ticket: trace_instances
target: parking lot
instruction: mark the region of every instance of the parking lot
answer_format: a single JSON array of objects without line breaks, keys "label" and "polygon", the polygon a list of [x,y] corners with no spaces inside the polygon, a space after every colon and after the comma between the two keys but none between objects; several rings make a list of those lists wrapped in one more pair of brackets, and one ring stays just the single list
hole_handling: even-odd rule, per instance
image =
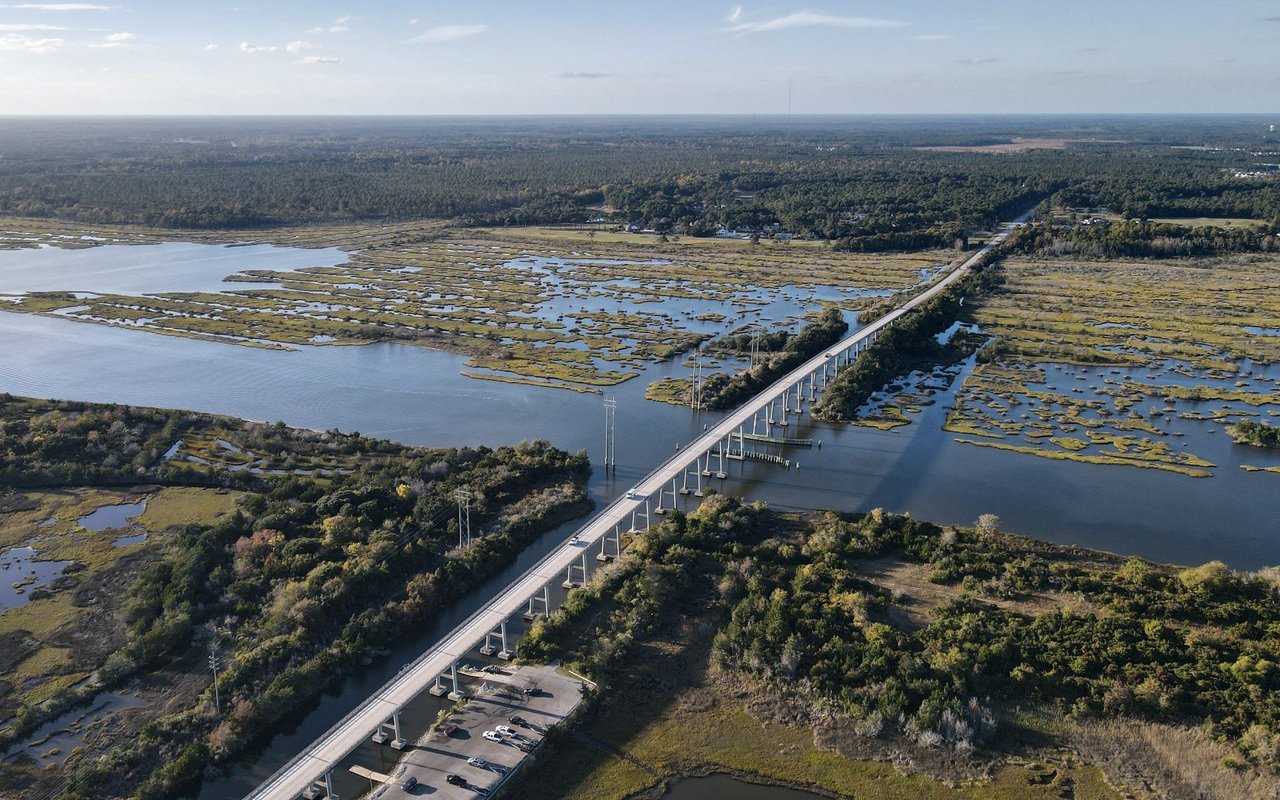
[{"label": "parking lot", "polygon": [[[448,716],[447,725],[407,746],[399,764],[391,776],[392,781],[378,787],[371,796],[377,798],[431,797],[436,798],[475,798],[489,793],[541,740],[546,730],[566,717],[581,700],[581,681],[556,672],[552,667],[502,665],[503,673],[465,672],[465,685],[469,698],[461,708]],[[457,775],[466,785],[453,785],[446,780],[449,775]],[[499,725],[512,729],[508,734],[496,734]],[[417,784],[408,790],[403,785],[412,777]],[[467,763],[470,758],[482,759],[485,765]],[[496,741],[484,737],[485,732],[495,732]],[[375,784],[382,776],[371,777]]]}]

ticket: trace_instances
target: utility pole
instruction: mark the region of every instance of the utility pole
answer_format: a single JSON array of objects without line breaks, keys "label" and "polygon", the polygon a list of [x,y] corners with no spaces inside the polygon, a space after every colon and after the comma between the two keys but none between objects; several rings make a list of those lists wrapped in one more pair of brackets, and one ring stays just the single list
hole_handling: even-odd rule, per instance
[{"label": "utility pole", "polygon": [[470,510],[471,492],[466,489],[460,488],[455,490],[454,497],[458,506],[459,549],[470,546],[472,538],[470,520]]},{"label": "utility pole", "polygon": [[691,409],[695,411],[700,410],[702,406],[702,358],[700,354],[696,358],[694,377],[690,392],[690,399]]},{"label": "utility pole", "polygon": [[605,441],[604,464],[606,470],[616,469],[616,409],[617,401],[613,398],[606,397],[603,402],[605,415]]},{"label": "utility pole", "polygon": [[216,642],[211,645],[208,661],[212,671],[215,691],[215,712],[220,714],[220,691],[218,674],[218,670],[220,666],[220,656]]}]

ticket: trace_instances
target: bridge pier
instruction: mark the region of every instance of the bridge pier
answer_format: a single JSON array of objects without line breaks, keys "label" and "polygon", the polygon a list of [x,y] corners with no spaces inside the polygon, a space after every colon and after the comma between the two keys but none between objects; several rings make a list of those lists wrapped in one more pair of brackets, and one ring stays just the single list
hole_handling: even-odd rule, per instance
[{"label": "bridge pier", "polygon": [[332,770],[325,773],[322,779],[315,779],[307,789],[303,791],[302,795],[305,800],[334,800],[339,800],[338,796],[333,792],[332,785]]},{"label": "bridge pier", "polygon": [[[614,560],[616,558],[620,558],[621,553],[620,548],[620,530],[619,526],[615,525],[612,535],[615,546],[613,556],[608,553],[606,547],[610,539],[610,534],[604,535],[601,539],[601,549],[596,557],[597,561],[602,563]],[[674,487],[673,489],[673,506],[674,504]]]},{"label": "bridge pier", "polygon": [[[663,505],[664,498],[667,491],[665,487],[659,490],[658,502],[657,506],[654,510],[656,514],[661,515],[665,514],[667,509]],[[670,490],[671,500],[671,508],[673,511],[676,507],[677,489],[677,479],[673,478],[671,484]]]},{"label": "bridge pier", "polygon": [[[537,594],[532,595],[529,599],[528,611],[522,616],[525,620],[531,622],[539,616],[549,616],[549,587],[544,585],[542,589],[541,595]],[[535,614],[535,601],[541,601],[542,605],[542,611]]]},{"label": "bridge pier", "polygon": [[371,738],[376,744],[386,744],[390,739],[390,746],[395,750],[402,750],[407,745],[401,734],[400,717],[400,711],[396,711],[390,718],[382,722]]},{"label": "bridge pier", "polygon": [[447,690],[442,682],[443,674],[437,675],[433,686],[428,689],[428,693],[436,697],[447,696],[448,699],[456,702],[466,698],[466,694],[462,692],[458,676],[458,662],[451,663],[449,679],[453,690]]},{"label": "bridge pier", "polygon": [[[587,555],[585,549],[582,553],[580,565],[574,562],[569,563],[566,572],[566,578],[562,585],[563,588],[570,589],[577,588],[585,584],[587,579]],[[574,581],[574,572],[576,566],[581,570],[581,581]]]},{"label": "bridge pier", "polygon": [[641,511],[641,507],[637,506],[632,512],[631,533],[639,533],[640,529],[637,521],[640,516],[643,516],[644,524],[644,530],[648,530],[651,524],[650,515],[650,499],[646,497],[643,506],[643,511]]},{"label": "bridge pier", "polygon": [[[499,627],[485,634],[485,644],[478,650],[482,655],[490,657],[495,656],[502,660],[510,660],[514,654],[508,649],[507,640],[507,621],[503,620]],[[500,647],[493,644],[493,637],[499,637]]]},{"label": "bridge pier", "polygon": [[721,439],[717,444],[717,469],[715,475],[717,479],[723,480],[727,478],[725,470],[725,461],[726,439]]},{"label": "bridge pier", "polygon": [[700,498],[704,497],[703,483],[702,480],[704,473],[702,468],[701,459],[695,461],[696,488],[693,492],[693,496]]}]

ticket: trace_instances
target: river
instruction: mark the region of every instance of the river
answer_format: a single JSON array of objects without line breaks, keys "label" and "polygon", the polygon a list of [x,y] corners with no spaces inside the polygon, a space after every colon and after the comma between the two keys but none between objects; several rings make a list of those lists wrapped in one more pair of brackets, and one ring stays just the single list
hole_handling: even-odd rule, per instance
[{"label": "river", "polygon": [[[428,446],[499,445],[541,437],[571,451],[586,449],[597,465],[603,452],[604,415],[600,396],[470,379],[458,374],[465,358],[416,346],[384,343],[361,347],[302,347],[292,352],[245,347],[0,311],[0,390],[20,395],[191,409],[318,429],[336,428]],[[1280,506],[1263,498],[1275,494],[1276,475],[1240,471],[1240,463],[1259,463],[1255,455],[1221,438],[1197,442],[1198,450],[1221,466],[1213,478],[1198,479],[1152,470],[1061,462],[959,444],[940,427],[955,384],[906,427],[891,431],[823,424],[803,427],[823,448],[790,454],[799,463],[789,470],[758,463],[733,463],[720,490],[747,494],[781,508],[830,508],[862,512],[878,506],[947,524],[969,524],[984,512],[1000,515],[1004,529],[1045,539],[1187,564],[1219,559],[1246,570],[1280,562]],[[574,522],[544,536],[498,575],[461,598],[434,623],[409,635],[397,650],[325,696],[308,714],[289,723],[251,759],[222,778],[205,782],[202,800],[240,797],[575,528]],[[625,490],[681,444],[692,439],[720,416],[643,400],[645,384],[660,377],[687,375],[684,366],[655,363],[640,377],[608,390],[617,401],[617,470],[595,470],[590,493],[601,504]],[[272,251],[251,252],[255,268],[291,268],[297,263],[272,264]],[[1188,425],[1187,437],[1203,437],[1203,427]],[[10,253],[0,252],[0,277]],[[225,262],[210,270],[241,269]]]}]

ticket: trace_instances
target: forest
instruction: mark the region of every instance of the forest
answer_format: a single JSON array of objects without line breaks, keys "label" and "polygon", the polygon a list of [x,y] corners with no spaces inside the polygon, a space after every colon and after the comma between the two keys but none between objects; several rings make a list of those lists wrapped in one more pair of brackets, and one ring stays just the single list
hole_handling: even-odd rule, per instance
[{"label": "forest", "polygon": [[[847,730],[856,741],[900,743],[909,750],[982,760],[1010,752],[1034,757],[1036,749],[1109,724],[1166,726],[1165,731],[1190,731],[1208,753],[1228,753],[1203,768],[1245,783],[1280,770],[1280,577],[1274,568],[1256,574],[1236,573],[1217,562],[1185,569],[1004,535],[996,518],[985,514],[974,527],[944,527],[878,510],[862,516],[815,511],[804,516],[775,514],[763,506],[715,495],[690,515],[677,513],[636,539],[627,558],[569,598],[559,612],[536,626],[520,647],[525,659],[564,659],[602,683],[599,722],[583,723],[597,736],[622,723],[607,697],[643,684],[652,659],[671,650],[669,630],[691,616],[700,630],[717,630],[704,677],[670,689],[680,700],[652,714],[648,726],[608,741],[623,751],[642,742],[652,760],[661,749],[685,775],[720,763],[715,740],[695,747],[700,756],[684,757],[672,731],[709,724],[698,713],[709,705],[745,707],[763,725],[775,721]],[[609,797],[593,780],[615,774],[604,769],[567,786]],[[532,784],[566,790],[561,778],[543,771]],[[799,765],[783,768],[792,779],[824,781]],[[1094,751],[1121,745],[1095,742]],[[665,644],[644,649],[655,637]],[[1136,758],[1119,750],[1115,759]]]},{"label": "forest", "polygon": [[[693,235],[713,235],[720,227],[758,231],[772,225],[852,251],[900,250],[945,245],[1046,198],[1064,206],[1110,209],[1125,218],[1222,216],[1252,219],[1274,231],[1280,220],[1280,185],[1271,162],[1280,145],[1260,119],[1204,117],[707,118],[428,119],[195,119],[62,121],[37,119],[9,120],[0,134],[0,214],[177,228],[236,229],[311,222],[437,218],[478,225],[577,223],[598,219]],[[1013,141],[1015,137],[1038,137],[1047,144],[1008,154],[973,149]]]},{"label": "forest", "polygon": [[[5,473],[0,492],[40,485],[66,488],[120,482],[234,483],[249,490],[234,512],[210,523],[188,524],[154,548],[133,584],[114,601],[113,614],[127,629],[126,643],[98,666],[95,678],[18,708],[0,743],[18,741],[46,719],[155,670],[199,669],[210,648],[221,652],[220,709],[209,686],[190,702],[171,703],[132,737],[67,762],[63,797],[169,798],[194,787],[208,767],[229,762],[336,681],[507,562],[537,535],[590,509],[583,485],[589,467],[584,456],[561,452],[540,441],[499,448],[428,449],[408,447],[349,434],[311,432],[186,412],[35,400],[5,396],[0,404],[0,451],[16,469]],[[220,465],[171,466],[156,462],[176,437],[208,437],[266,451],[283,451],[301,459],[323,454],[345,465],[329,475],[230,473]],[[454,492],[469,492],[476,543],[460,549]],[[17,790],[30,785],[33,767],[18,760],[0,767],[0,787]],[[114,454],[120,458],[100,469],[89,466]]]}]

